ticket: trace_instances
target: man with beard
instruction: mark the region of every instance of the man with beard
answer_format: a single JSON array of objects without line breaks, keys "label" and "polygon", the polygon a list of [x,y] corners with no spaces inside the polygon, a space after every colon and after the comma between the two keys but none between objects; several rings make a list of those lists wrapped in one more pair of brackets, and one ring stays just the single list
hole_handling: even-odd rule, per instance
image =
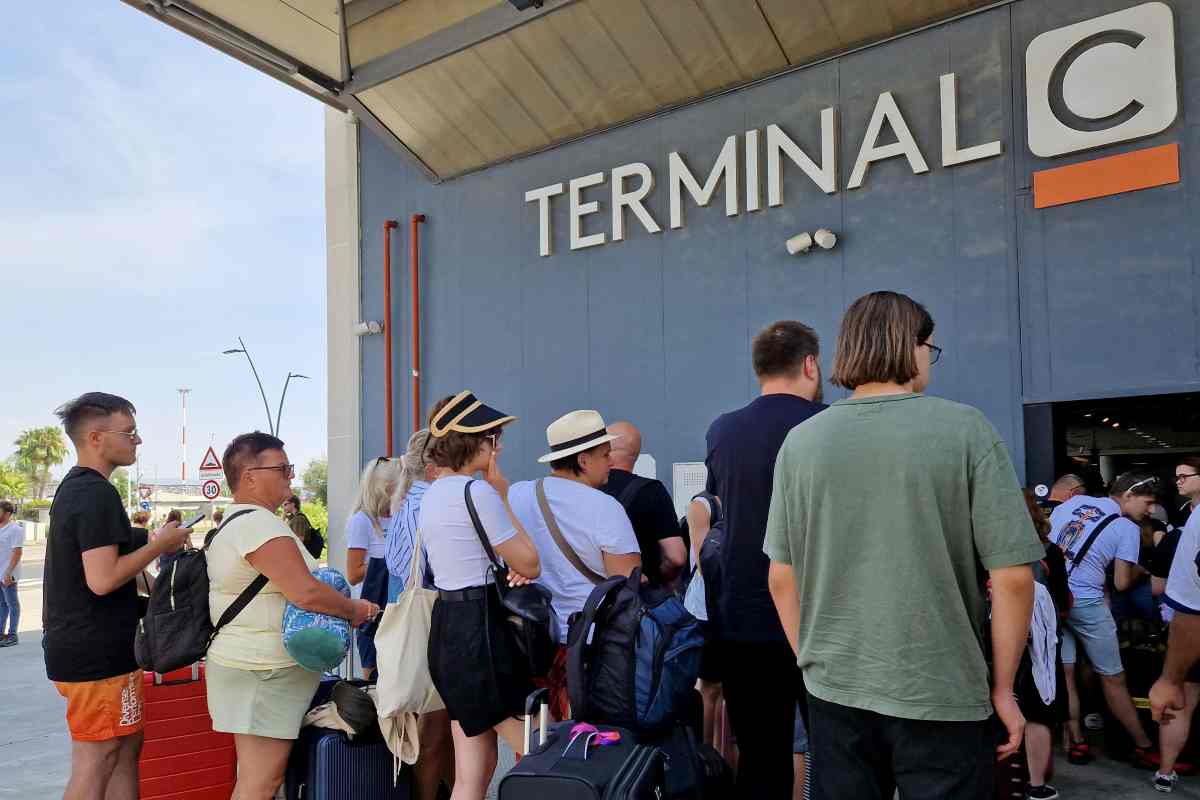
[{"label": "man with beard", "polygon": [[793,797],[793,740],[797,703],[804,700],[803,680],[768,590],[769,561],[763,550],[777,454],[789,431],[823,409],[818,337],[811,328],[795,320],[773,322],[753,340],[752,363],[760,384],[760,395],[743,408],[721,415],[707,432],[707,491],[720,498],[726,518],[726,542],[721,554],[721,578],[716,593],[719,611],[715,645],[729,717],[739,747],[738,796],[768,799]]}]

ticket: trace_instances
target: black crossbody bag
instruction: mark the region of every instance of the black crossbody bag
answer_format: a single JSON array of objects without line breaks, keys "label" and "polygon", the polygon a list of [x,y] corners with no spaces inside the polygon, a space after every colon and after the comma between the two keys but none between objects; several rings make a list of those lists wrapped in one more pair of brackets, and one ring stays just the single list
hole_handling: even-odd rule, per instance
[{"label": "black crossbody bag", "polygon": [[[483,527],[471,494],[471,486],[476,480],[469,480],[464,488],[464,498],[467,509],[480,542],[491,563],[488,572],[491,582],[506,612],[505,627],[517,649],[528,663],[527,667],[531,677],[540,678],[548,673],[555,657],[559,641],[559,622],[553,607],[551,592],[541,584],[531,583],[514,587],[507,585],[508,569],[497,557]],[[485,616],[488,607],[485,601]]]}]

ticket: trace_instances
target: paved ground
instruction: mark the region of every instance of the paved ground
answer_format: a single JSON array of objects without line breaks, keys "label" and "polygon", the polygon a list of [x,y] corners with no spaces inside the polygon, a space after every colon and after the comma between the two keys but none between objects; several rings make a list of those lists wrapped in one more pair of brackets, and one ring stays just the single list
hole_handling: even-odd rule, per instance
[{"label": "paved ground", "polygon": [[[0,798],[20,798],[24,800],[49,800],[60,797],[68,776],[70,745],[63,720],[64,703],[45,676],[40,642],[41,594],[40,581],[23,582],[20,597],[22,603],[21,642],[17,647],[0,649],[0,767]],[[1064,800],[1112,800],[1116,798],[1160,798],[1149,786],[1150,774],[1104,758],[1087,767],[1072,767],[1061,757],[1056,760],[1057,774],[1052,782],[1058,787]],[[1200,777],[1183,779],[1174,797],[1200,800]],[[502,758],[505,767],[512,764],[510,758]]]}]

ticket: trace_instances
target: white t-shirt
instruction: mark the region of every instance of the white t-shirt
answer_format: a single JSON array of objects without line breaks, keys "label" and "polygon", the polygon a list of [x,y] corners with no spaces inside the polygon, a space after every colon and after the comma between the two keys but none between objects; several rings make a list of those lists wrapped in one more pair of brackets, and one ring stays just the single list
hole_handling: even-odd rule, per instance
[{"label": "white t-shirt", "polygon": [[[575,481],[552,476],[545,479],[545,491],[550,508],[564,537],[585,565],[599,575],[606,575],[602,554],[622,555],[640,553],[639,545],[628,516],[619,502],[608,494]],[[541,574],[537,581],[551,591],[555,610],[560,622],[562,642],[566,643],[567,621],[571,614],[582,610],[594,586],[565,557],[550,534],[536,497],[536,481],[527,481],[514,484],[509,490],[509,501],[514,513],[532,539],[541,560]]]},{"label": "white t-shirt", "polygon": [[[457,474],[436,479],[422,497],[419,524],[422,540],[438,589],[451,591],[484,585],[489,581],[488,569],[492,564],[479,540],[465,503],[464,487],[470,479]],[[500,495],[484,480],[476,480],[471,488],[472,498],[481,522],[493,548],[506,542],[517,535]]]},{"label": "white t-shirt", "polygon": [[386,558],[386,534],[391,523],[391,517],[382,517],[379,521],[383,534],[376,530],[369,516],[363,511],[359,511],[350,517],[347,523],[347,548],[367,550],[367,558]]},{"label": "white t-shirt", "polygon": [[1138,526],[1128,519],[1121,517],[1110,523],[1101,533],[1078,566],[1071,570],[1070,564],[1076,554],[1084,545],[1095,527],[1108,516],[1121,513],[1119,505],[1110,498],[1076,496],[1056,507],[1049,518],[1053,529],[1049,539],[1065,551],[1069,574],[1068,585],[1076,599],[1103,599],[1106,580],[1106,569],[1117,558],[1137,565],[1140,551],[1140,534]]},{"label": "white t-shirt", "polygon": [[1164,603],[1178,613],[1191,614],[1200,614],[1200,513],[1194,513],[1190,517],[1182,532],[1170,569],[1165,592]]},{"label": "white t-shirt", "polygon": [[[15,521],[11,522],[0,529],[0,578],[4,577],[13,553],[14,549],[23,547],[25,534],[23,525]],[[19,580],[20,576],[20,565],[13,570],[13,577]]]},{"label": "white t-shirt", "polygon": [[[207,569],[210,582],[209,603],[210,616],[214,625],[226,609],[259,574],[245,557],[271,540],[285,538],[293,540],[309,571],[316,569],[318,564],[285,522],[267,509],[247,504],[233,504],[226,508],[225,517],[230,520],[213,540],[207,552]],[[282,620],[287,600],[274,582],[268,582],[249,604],[218,634],[207,654],[212,661],[231,668],[249,670],[271,670],[295,666],[296,662],[285,650],[282,640]],[[234,513],[251,508],[251,512],[232,519]]]}]

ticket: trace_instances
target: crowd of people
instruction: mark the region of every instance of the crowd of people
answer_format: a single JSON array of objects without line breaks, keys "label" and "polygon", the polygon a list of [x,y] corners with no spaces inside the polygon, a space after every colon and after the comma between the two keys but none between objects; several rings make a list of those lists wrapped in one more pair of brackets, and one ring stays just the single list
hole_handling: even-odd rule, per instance
[{"label": "crowd of people", "polygon": [[[299,666],[280,641],[285,603],[350,621],[365,672],[387,675],[373,644],[379,614],[417,578],[437,593],[425,659],[445,709],[421,715],[416,797],[432,800],[446,782],[454,800],[482,800],[496,765],[499,738],[520,754],[524,700],[535,687],[548,689],[554,718],[571,718],[566,659],[569,621],[605,577],[640,573],[645,584],[686,594],[686,606],[708,624],[700,671],[705,740],[715,740],[723,708],[737,743],[736,797],[793,798],[809,775],[812,797],[865,799],[990,797],[996,760],[1027,753],[1029,798],[1047,800],[1058,795],[1046,782],[1054,732],[1066,723],[1069,757],[1080,764],[1091,758],[1081,724],[1083,658],[1097,677],[1111,718],[1133,739],[1132,759],[1156,767],[1154,787],[1169,792],[1200,688],[1194,666],[1200,659],[1200,521],[1160,532],[1151,569],[1139,549],[1141,530],[1163,488],[1148,473],[1121,474],[1101,498],[1085,494],[1084,481],[1069,475],[1054,486],[1050,516],[1019,484],[1006,447],[994,427],[974,408],[924,394],[941,351],[927,310],[906,295],[877,291],[852,303],[842,322],[829,380],[849,395],[826,406],[820,342],[812,329],[798,321],[775,322],[754,338],[752,361],[762,391],[751,403],[717,417],[705,435],[707,489],[690,502],[682,524],[663,483],[634,474],[642,435],[632,422],[607,423],[596,410],[572,410],[547,426],[543,477],[510,484],[500,464],[505,431],[519,421],[466,391],[438,400],[400,458],[376,458],[365,466],[347,528],[347,579],[362,588],[354,600],[313,576],[325,543],[300,512],[284,441],[257,431],[231,441],[222,459],[234,501],[207,553],[213,621],[261,574],[266,586],[216,637],[207,654],[208,707],[216,730],[234,733],[238,757],[237,799],[269,800],[278,789],[320,676]],[[132,461],[139,441],[133,404],[117,396],[89,392],[57,411],[79,457],[54,497],[46,565],[44,643],[47,673],[65,699],[74,750],[66,798],[135,798],[142,725],[142,680],[131,646],[139,619],[136,577],[157,559],[178,549],[191,533],[173,521],[139,541],[107,476]],[[1163,674],[1150,694],[1161,729],[1157,751],[1129,699],[1113,613],[1121,596],[1138,608],[1174,612]],[[535,582],[549,591],[559,648],[546,675],[532,675],[504,627],[505,611],[493,581],[516,587]],[[1175,478],[1182,498],[1200,500],[1200,460],[1182,459]],[[702,545],[720,532],[719,560],[700,571]],[[1150,600],[1136,600],[1139,582],[1148,583]]]}]

